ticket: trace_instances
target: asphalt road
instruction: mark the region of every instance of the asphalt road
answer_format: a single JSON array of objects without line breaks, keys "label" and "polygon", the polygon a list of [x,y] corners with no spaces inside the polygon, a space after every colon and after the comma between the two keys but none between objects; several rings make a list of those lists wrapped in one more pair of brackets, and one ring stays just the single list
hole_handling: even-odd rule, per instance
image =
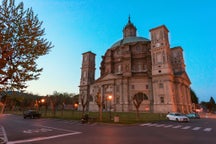
[{"label": "asphalt road", "polygon": [[4,138],[5,141],[9,144],[27,143],[36,144],[101,144],[137,144],[141,143],[150,144],[216,144],[216,119],[205,119],[193,120],[188,123],[180,123],[168,121],[163,121],[155,123],[146,123],[126,126],[122,125],[102,124],[98,123],[86,124],[82,124],[77,121],[70,121],[54,119],[23,119],[23,117],[14,115],[0,115],[0,138]]}]

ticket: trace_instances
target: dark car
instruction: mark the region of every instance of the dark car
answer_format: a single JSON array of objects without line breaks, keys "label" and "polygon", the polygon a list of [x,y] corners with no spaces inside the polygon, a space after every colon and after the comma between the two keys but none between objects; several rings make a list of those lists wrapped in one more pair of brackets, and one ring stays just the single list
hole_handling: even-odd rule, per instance
[{"label": "dark car", "polygon": [[190,113],[186,115],[188,118],[193,119],[200,119],[200,115],[197,113]]},{"label": "dark car", "polygon": [[28,111],[24,111],[23,115],[24,119],[29,118],[33,118],[31,119],[36,118],[40,118],[41,117],[41,113],[37,112],[39,111],[33,110],[26,110]]}]

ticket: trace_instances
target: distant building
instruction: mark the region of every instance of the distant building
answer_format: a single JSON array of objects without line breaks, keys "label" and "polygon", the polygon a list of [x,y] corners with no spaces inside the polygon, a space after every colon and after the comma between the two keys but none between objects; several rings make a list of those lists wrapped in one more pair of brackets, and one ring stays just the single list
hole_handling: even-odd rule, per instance
[{"label": "distant building", "polygon": [[[89,51],[90,52],[83,53],[83,57],[81,69],[80,90],[79,104],[83,101],[87,101],[87,105],[86,109],[90,111],[98,111],[98,107],[96,102],[97,96],[100,96],[104,111],[105,110],[109,110],[110,106],[112,110],[119,112],[128,112],[135,111],[135,107],[132,100],[133,97],[138,94],[143,96],[144,100],[139,109],[140,111],[144,112],[165,113],[173,111],[183,112],[184,113],[191,112],[192,108],[190,93],[190,80],[185,70],[185,65],[183,55],[183,50],[180,46],[172,48],[170,48],[168,33],[169,32],[165,25],[154,28],[150,30],[151,40],[137,36],[137,29],[131,21],[129,16],[128,22],[123,29],[123,38],[112,45],[102,57],[100,68],[100,77],[95,80],[95,54]],[[111,102],[107,99],[110,94],[112,97]],[[79,109],[81,110],[83,106],[79,105]]]}]

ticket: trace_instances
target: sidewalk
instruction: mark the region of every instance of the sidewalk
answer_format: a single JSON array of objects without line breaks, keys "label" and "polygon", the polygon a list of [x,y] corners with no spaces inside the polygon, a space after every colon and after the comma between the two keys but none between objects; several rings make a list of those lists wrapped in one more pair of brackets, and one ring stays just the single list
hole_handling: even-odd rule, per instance
[{"label": "sidewalk", "polygon": [[199,113],[200,117],[203,118],[211,118],[216,119],[216,114],[208,113]]}]

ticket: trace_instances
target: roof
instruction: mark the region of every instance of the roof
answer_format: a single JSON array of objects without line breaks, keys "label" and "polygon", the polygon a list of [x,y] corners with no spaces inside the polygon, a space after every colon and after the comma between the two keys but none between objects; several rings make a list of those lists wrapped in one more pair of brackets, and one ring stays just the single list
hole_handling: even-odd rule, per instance
[{"label": "roof", "polygon": [[120,77],[121,76],[116,75],[112,73],[108,73],[110,74],[107,74],[98,78],[95,82],[95,83],[103,81],[112,80],[114,80]]},{"label": "roof", "polygon": [[186,72],[187,71],[181,71],[183,72],[175,72],[174,74],[175,76],[179,76],[187,80],[187,82],[188,80],[191,85],[191,82],[189,77]]},{"label": "roof", "polygon": [[114,43],[111,47],[112,49],[112,47],[116,47],[122,45],[130,43],[139,42],[150,42],[150,40],[143,37],[126,37]]}]

